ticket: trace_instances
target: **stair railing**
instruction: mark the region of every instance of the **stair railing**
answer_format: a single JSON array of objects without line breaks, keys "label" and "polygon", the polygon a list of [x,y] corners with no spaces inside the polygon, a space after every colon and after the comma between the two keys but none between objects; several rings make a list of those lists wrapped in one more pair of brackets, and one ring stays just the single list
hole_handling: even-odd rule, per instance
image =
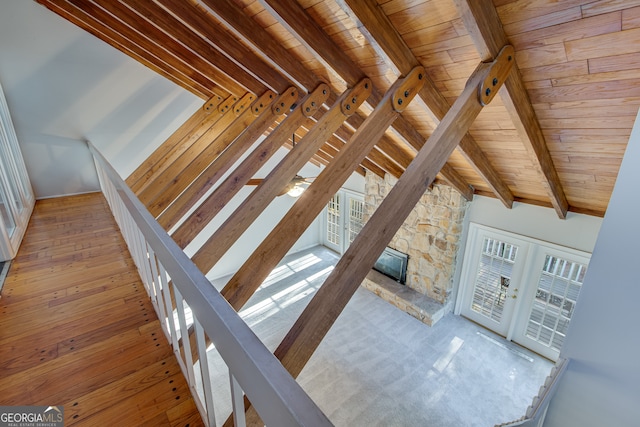
[{"label": "stair railing", "polygon": [[541,427],[544,422],[549,404],[556,390],[560,380],[564,374],[569,364],[571,359],[560,358],[552,369],[550,373],[546,378],[544,383],[540,387],[538,395],[534,397],[531,405],[527,408],[526,413],[521,419],[511,422],[496,425],[495,427]]},{"label": "stair railing", "polygon": [[95,162],[102,190],[124,238],[168,340],[187,380],[192,394],[205,423],[210,427],[216,426],[213,393],[210,374],[211,367],[207,355],[208,336],[229,369],[231,397],[235,426],[245,426],[244,393],[256,409],[263,422],[268,426],[332,426],[330,421],[208,280],[156,221],[109,163],[91,143],[87,142]]}]

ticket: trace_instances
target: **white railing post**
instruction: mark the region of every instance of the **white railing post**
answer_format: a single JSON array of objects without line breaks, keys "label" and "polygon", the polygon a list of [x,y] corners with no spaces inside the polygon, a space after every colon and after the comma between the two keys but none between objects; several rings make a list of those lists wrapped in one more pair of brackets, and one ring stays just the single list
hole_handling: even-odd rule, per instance
[{"label": "white railing post", "polygon": [[189,384],[195,384],[195,378],[193,366],[193,359],[191,351],[190,339],[184,306],[184,301],[178,289],[174,287],[174,294],[176,302],[176,306],[181,335],[180,333],[184,355],[184,360],[187,370]]},{"label": "white railing post", "polygon": [[194,316],[194,324],[198,353],[203,384],[203,390],[205,398],[206,408],[209,427],[216,427],[216,424],[213,397],[213,391],[211,387],[211,378],[207,353],[207,347],[204,332],[198,320]]},{"label": "white railing post", "polygon": [[234,427],[246,427],[246,421],[244,399],[244,394],[241,387],[231,372],[229,373],[230,379],[231,397],[232,403],[234,423]]}]

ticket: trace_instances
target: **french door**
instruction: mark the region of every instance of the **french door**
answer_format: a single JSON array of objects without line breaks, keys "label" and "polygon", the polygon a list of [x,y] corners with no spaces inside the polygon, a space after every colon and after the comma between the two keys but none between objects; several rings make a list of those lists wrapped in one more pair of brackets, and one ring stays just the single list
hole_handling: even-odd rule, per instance
[{"label": "french door", "polygon": [[585,253],[471,223],[461,279],[461,287],[456,312],[554,361],[559,355],[587,268],[589,255]]},{"label": "french door", "polygon": [[12,259],[15,255],[26,229],[28,221],[35,203],[35,198],[31,187],[22,155],[18,143],[4,95],[0,86],[0,261],[6,261]]},{"label": "french door", "polygon": [[332,197],[325,209],[324,216],[324,229],[323,244],[333,250],[341,254],[345,252],[348,247],[362,228],[364,217],[364,201],[362,195],[344,190],[341,190]]},{"label": "french door", "polygon": [[532,258],[530,271],[527,275],[529,279],[527,288],[522,300],[522,315],[517,320],[517,324],[514,329],[513,340],[553,360],[557,358],[563,343],[587,269],[589,258],[580,254],[557,249],[547,246],[539,246]]}]

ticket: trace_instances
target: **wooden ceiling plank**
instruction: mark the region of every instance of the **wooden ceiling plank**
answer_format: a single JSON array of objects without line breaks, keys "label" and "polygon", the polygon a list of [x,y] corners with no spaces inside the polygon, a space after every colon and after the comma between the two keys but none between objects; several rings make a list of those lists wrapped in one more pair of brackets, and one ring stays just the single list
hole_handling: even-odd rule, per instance
[{"label": "wooden ceiling plank", "polygon": [[[560,180],[547,146],[539,123],[518,69],[517,65],[511,69],[511,74],[505,85],[505,90],[500,92],[501,98],[535,166],[544,180],[544,184],[550,200],[559,218],[565,218],[569,205]],[[502,47],[508,44],[507,38],[501,25],[501,21],[491,0],[454,0],[457,6],[467,29],[475,44],[483,60],[494,59]]]},{"label": "wooden ceiling plank", "polygon": [[[197,178],[237,137],[243,131],[257,118],[249,112],[249,107],[255,98],[254,94],[247,94],[235,104],[233,108],[243,107],[242,111],[231,114],[227,114],[204,136],[204,140],[210,142],[190,163],[179,170],[173,169],[176,173],[171,181],[158,195],[147,204],[148,211],[156,217],[163,211],[184,191],[194,182]],[[170,176],[173,165],[165,173]]]},{"label": "wooden ceiling plank", "polygon": [[231,0],[202,0],[207,6],[213,15],[230,30],[248,44],[255,46],[267,58],[287,76],[308,91],[316,87],[321,80],[304,68],[286,49],[281,43],[276,40],[264,29],[249,17],[245,13],[240,7]]},{"label": "wooden ceiling plank", "polygon": [[[413,67],[421,63],[414,55],[384,12],[379,7],[372,3],[355,0],[337,0],[345,12],[354,18],[360,29],[372,45],[377,46],[384,56],[402,72],[406,72]],[[506,207],[511,208],[513,201],[513,194],[509,188],[492,165],[473,137],[465,135],[460,142],[459,147],[460,152],[492,190],[497,198],[501,200]],[[434,82],[428,77],[426,82],[421,91],[420,96],[437,120],[441,120],[450,108],[449,102],[436,87]],[[468,194],[468,189],[463,189],[461,193]],[[456,181],[460,178],[452,179]]]},{"label": "wooden ceiling plank", "polygon": [[198,130],[197,134],[192,135],[185,145],[185,150],[176,158],[171,163],[167,162],[167,166],[160,172],[154,175],[147,186],[137,194],[140,201],[148,207],[182,172],[191,163],[211,144],[220,133],[222,133],[234,118],[230,108],[238,101],[236,97],[232,95],[225,100],[219,105],[215,114],[211,114],[209,120],[205,120],[202,127]]},{"label": "wooden ceiling plank", "polygon": [[[345,120],[349,115],[354,113],[365,100],[369,97],[372,87],[370,80],[365,78],[352,88],[342,94],[334,105],[302,139],[299,143],[295,145],[264,179],[260,184],[212,235],[209,239],[191,259],[202,271],[209,271],[223,256],[246,230],[293,179],[313,155]],[[323,84],[326,91],[330,90],[328,85]]]},{"label": "wooden ceiling plank", "polygon": [[442,167],[483,107],[478,98],[479,87],[486,75],[495,75],[496,69],[507,67],[514,62],[501,57],[493,65],[481,64],[476,75],[472,76],[468,85],[442,120],[410,166],[384,199],[302,313],[274,353],[293,377],[297,377],[313,353],[372,267],[384,248],[388,244],[420,198],[431,184]]},{"label": "wooden ceiling plank", "polygon": [[[273,15],[279,17],[279,22],[286,26],[291,33],[297,35],[298,40],[302,43],[330,68],[334,71],[350,85],[364,77],[364,73],[357,65],[308,14],[295,0],[259,0],[260,4]],[[420,141],[419,145],[424,142],[424,138],[403,118],[399,117],[393,125],[397,129],[399,134],[413,141]],[[412,159],[397,149],[396,144],[386,139],[380,146],[383,151],[400,164],[408,164]],[[378,91],[374,90],[371,95],[371,104],[375,107],[380,101],[382,97]],[[353,115],[348,121],[356,128],[361,124],[354,121],[359,118]],[[401,71],[407,74],[411,68]]]},{"label": "wooden ceiling plank", "polygon": [[216,95],[205,103],[202,108],[197,109],[178,129],[171,134],[167,140],[163,143],[130,174],[126,181],[132,191],[136,192],[141,188],[148,177],[153,174],[160,164],[179,148],[181,142],[191,134],[213,110],[205,108],[207,106],[212,106],[216,107],[222,100],[221,96]]},{"label": "wooden ceiling plank", "polygon": [[329,68],[335,70],[340,77],[344,79],[347,85],[352,84],[367,76],[351,59],[330,37],[323,29],[300,5],[296,0],[257,0],[261,5],[273,16],[310,51],[317,53],[316,57]]},{"label": "wooden ceiling plank", "polygon": [[[232,172],[180,226],[172,233],[172,237],[183,250],[227,204],[254,175],[276,152],[300,126],[307,118],[303,111],[306,101],[314,100],[318,106],[326,99],[325,86],[321,85],[293,109],[286,117]],[[297,89],[295,97],[280,98],[273,106],[273,113],[280,116],[297,103]],[[198,252],[206,253],[202,248]]]},{"label": "wooden ceiling plank", "polygon": [[400,113],[394,102],[397,90],[408,88],[409,102],[424,80],[425,72],[422,67],[416,67],[407,77],[397,80],[387,93],[383,99],[333,160],[310,185],[283,218],[225,286],[221,293],[237,311],[242,307],[299,237],[323,209],[328,201],[339,189],[374,146],[376,142]]},{"label": "wooden ceiling plank", "polygon": [[283,93],[290,87],[293,82],[289,82],[281,73],[250,49],[233,37],[218,24],[202,7],[191,2],[177,2],[173,0],[157,0],[165,9],[175,15],[205,38],[222,53],[226,55],[232,61],[242,60],[238,65],[261,80],[272,90],[279,94]]},{"label": "wooden ceiling plank", "polygon": [[[347,84],[351,84],[364,76],[363,72],[357,65],[330,37],[304,9],[294,0],[258,0],[272,15],[279,17],[279,21],[288,28],[292,34],[296,34],[299,41],[303,44],[330,68],[334,70],[340,77],[346,80]],[[405,119],[401,115],[392,125],[399,135],[418,151],[426,139]],[[398,151],[394,142],[385,139],[380,142],[380,149],[404,167],[409,163],[413,157],[407,158],[406,154]],[[451,177],[449,181],[457,190],[467,196],[472,189],[458,173],[451,167],[447,167],[447,175]],[[381,94],[374,90],[369,101],[374,108],[381,100]],[[399,72],[406,73],[413,67],[408,67]],[[353,122],[355,116],[349,120],[356,127],[360,125]],[[415,59],[413,65],[419,65]]]},{"label": "wooden ceiling plank", "polygon": [[[139,19],[143,19],[152,24],[159,30],[177,42],[182,49],[189,50],[207,63],[219,70],[242,86],[245,90],[255,94],[264,92],[266,88],[265,84],[236,63],[214,46],[206,41],[202,36],[156,4],[137,0],[118,0],[139,15]],[[283,90],[289,85],[283,80],[279,89]],[[227,40],[220,40],[221,44]]]},{"label": "wooden ceiling plank", "polygon": [[[163,50],[178,59],[198,73],[203,73],[215,83],[223,87],[231,93],[238,95],[242,94],[247,90],[219,69],[200,57],[169,35],[152,24],[125,5],[111,0],[68,0],[80,5],[84,9],[91,3],[114,17],[123,25],[133,30],[137,35],[131,39],[137,42],[141,39],[150,40],[156,46],[155,50]],[[266,89],[263,86],[262,91]]]},{"label": "wooden ceiling plank", "polygon": [[271,107],[276,100],[275,94],[271,91],[267,91],[253,103],[251,113],[258,117],[250,124],[249,124],[225,151],[221,153],[175,201],[157,217],[157,221],[167,230],[173,228],[180,220],[222,177],[240,158],[277,118]]},{"label": "wooden ceiling plank", "polygon": [[225,97],[229,96],[229,92],[225,90],[184,64],[171,58],[165,58],[158,56],[158,48],[147,40],[141,40],[139,46],[131,41],[136,34],[129,29],[123,29],[119,34],[106,23],[99,19],[104,12],[90,5],[88,11],[97,10],[98,16],[91,15],[68,0],[38,0],[54,12],[85,30],[119,50],[139,61],[143,64],[203,99],[207,99],[215,94]]}]

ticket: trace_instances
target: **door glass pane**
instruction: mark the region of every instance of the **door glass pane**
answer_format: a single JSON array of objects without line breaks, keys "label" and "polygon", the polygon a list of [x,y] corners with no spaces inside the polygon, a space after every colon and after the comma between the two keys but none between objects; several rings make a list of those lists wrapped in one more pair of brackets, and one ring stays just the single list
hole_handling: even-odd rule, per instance
[{"label": "door glass pane", "polygon": [[12,211],[8,203],[7,194],[6,189],[3,183],[3,180],[0,179],[0,217],[9,237],[11,237],[15,230],[15,222]]},{"label": "door glass pane", "polygon": [[340,194],[335,194],[328,203],[327,208],[327,224],[326,237],[328,242],[339,246],[341,244],[340,233]]},{"label": "door glass pane", "polygon": [[484,238],[480,260],[476,274],[471,309],[481,315],[498,322],[502,319],[503,310],[512,275],[513,267],[518,251],[517,246],[491,238]]},{"label": "door glass pane", "polygon": [[2,125],[0,125],[0,168],[4,173],[7,180],[8,178],[9,187],[6,192],[5,196],[9,198],[13,203],[18,214],[20,214],[24,208],[19,187],[21,181],[21,177],[18,173],[17,169],[13,160],[14,154],[11,150],[8,137]]},{"label": "door glass pane", "polygon": [[349,244],[352,243],[355,238],[362,228],[363,227],[364,201],[351,198],[349,199],[350,203],[349,213],[348,240]]},{"label": "door glass pane", "polygon": [[538,283],[534,302],[530,313],[526,330],[526,336],[544,345],[557,351],[561,349],[568,327],[582,284],[587,267],[582,264],[551,255],[546,255]]}]

